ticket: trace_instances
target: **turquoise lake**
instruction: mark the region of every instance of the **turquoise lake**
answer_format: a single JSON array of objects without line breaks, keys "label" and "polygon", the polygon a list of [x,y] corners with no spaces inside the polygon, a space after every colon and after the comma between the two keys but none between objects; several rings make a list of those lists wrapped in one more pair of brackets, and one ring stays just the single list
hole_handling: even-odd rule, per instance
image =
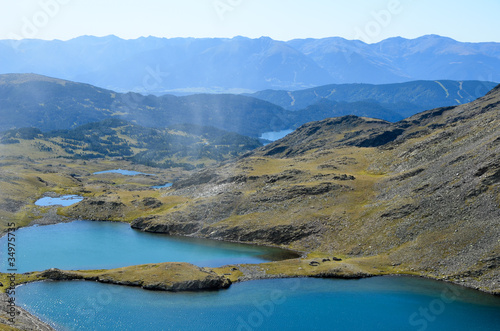
[{"label": "turquoise lake", "polygon": [[[114,268],[140,264],[166,262],[187,262],[200,266],[213,267],[236,263],[258,263],[266,261],[288,258],[297,255],[280,249],[191,238],[166,236],[161,234],[146,233],[131,229],[129,224],[121,223],[84,221],[73,221],[75,222],[43,226],[36,226],[19,229],[15,232],[16,244],[16,264],[17,272],[40,271],[52,268],[67,269],[65,270]],[[1,253],[7,251],[7,236],[0,238]],[[6,259],[2,258],[2,264],[0,270],[4,272],[8,269],[6,265]]]},{"label": "turquoise lake", "polygon": [[480,292],[443,283],[424,279],[404,277],[377,277],[358,280],[310,279],[301,278],[252,281],[234,284],[227,290],[193,293],[152,292],[130,287],[81,281],[32,283],[18,287],[16,291],[16,301],[26,309],[52,324],[58,330],[304,330],[497,330],[500,323],[500,299]]},{"label": "turquoise lake", "polygon": [[[497,330],[500,323],[500,298],[477,291],[441,282],[409,277],[376,277],[367,279],[351,280],[306,278],[263,280],[233,284],[228,290],[188,293],[154,292],[137,288],[83,281],[52,282],[48,281],[17,286],[15,296],[17,304],[50,323],[58,330],[324,330]],[[70,223],[24,228],[16,231],[16,257],[18,272],[47,269],[53,267],[64,269],[90,269],[118,267],[135,264],[182,261],[204,266],[217,266],[234,263],[255,263],[292,257],[293,253],[277,249],[204,240],[172,237],[136,231],[123,223],[75,221]],[[6,236],[0,239],[0,247],[6,247]]]}]

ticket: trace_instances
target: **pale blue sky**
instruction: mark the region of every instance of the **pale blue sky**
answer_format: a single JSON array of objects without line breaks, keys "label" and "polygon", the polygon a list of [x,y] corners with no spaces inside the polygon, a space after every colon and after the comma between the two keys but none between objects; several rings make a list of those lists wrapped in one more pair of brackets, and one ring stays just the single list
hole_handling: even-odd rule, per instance
[{"label": "pale blue sky", "polygon": [[126,39],[134,39],[142,36],[173,37],[231,37],[239,35],[250,37],[268,36],[278,40],[288,40],[296,38],[318,38],[338,36],[348,39],[359,39],[371,43],[395,36],[414,38],[427,34],[437,34],[450,37],[460,41],[500,41],[500,0],[287,0],[56,0],[0,0],[0,39],[19,39],[26,38],[67,40],[82,35],[103,36],[113,34]]}]

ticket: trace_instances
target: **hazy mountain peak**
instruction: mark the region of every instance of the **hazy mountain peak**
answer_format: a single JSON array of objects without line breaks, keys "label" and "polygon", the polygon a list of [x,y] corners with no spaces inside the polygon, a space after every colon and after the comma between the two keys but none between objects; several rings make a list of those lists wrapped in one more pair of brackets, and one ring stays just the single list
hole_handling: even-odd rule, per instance
[{"label": "hazy mountain peak", "polygon": [[366,44],[358,40],[348,40],[337,37],[318,39],[296,39],[285,42],[265,37],[254,39],[244,37],[224,38],[175,38],[169,39],[152,37],[126,40],[114,36],[100,37],[84,36],[67,41],[24,40],[15,49],[9,41],[1,41],[2,57],[2,73],[17,72],[35,72],[44,75],[89,83],[98,86],[123,91],[132,90],[152,94],[164,94],[170,91],[189,91],[193,89],[209,91],[222,91],[235,88],[241,90],[286,89],[293,90],[334,83],[394,83],[416,80],[477,80],[500,81],[500,43],[462,43],[449,38],[435,35],[427,35],[416,39],[390,38],[375,44]]},{"label": "hazy mountain peak", "polygon": [[65,85],[68,81],[56,78],[46,76],[32,73],[22,74],[12,73],[14,74],[0,74],[0,84],[15,84],[13,85],[21,84],[29,82],[47,82],[56,83],[61,85]]}]

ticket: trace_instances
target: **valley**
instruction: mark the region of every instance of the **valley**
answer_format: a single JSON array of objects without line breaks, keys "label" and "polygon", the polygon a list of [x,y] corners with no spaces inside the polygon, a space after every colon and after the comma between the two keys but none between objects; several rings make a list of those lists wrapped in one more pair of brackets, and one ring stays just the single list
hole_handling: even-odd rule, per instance
[{"label": "valley", "polygon": [[[264,146],[256,139],[211,128],[192,125],[178,125],[164,129],[148,128],[120,119],[107,119],[69,129],[49,131],[15,128],[2,133],[0,146],[1,156],[0,227],[4,235],[12,222],[18,227],[70,222],[76,219],[128,223],[133,229],[146,232],[269,246],[296,251],[301,257],[256,264],[233,264],[200,270],[189,264],[174,264],[169,272],[170,264],[145,264],[118,269],[80,270],[42,270],[18,275],[16,284],[44,280],[85,279],[173,291],[186,289],[182,282],[199,289],[200,279],[224,288],[231,284],[251,280],[295,277],[358,278],[387,275],[410,275],[450,282],[496,295],[500,294],[499,253],[500,185],[498,173],[500,90],[497,86],[483,97],[466,104],[428,110],[397,122],[351,115],[324,119],[302,125],[285,137]],[[66,195],[83,196],[82,201],[70,206],[37,206],[34,202],[43,197],[59,197]],[[138,172],[134,177],[105,171],[122,169]],[[8,273],[0,275],[1,284],[9,284]],[[176,277],[184,272],[194,277]],[[169,187],[153,188],[171,182]]]}]

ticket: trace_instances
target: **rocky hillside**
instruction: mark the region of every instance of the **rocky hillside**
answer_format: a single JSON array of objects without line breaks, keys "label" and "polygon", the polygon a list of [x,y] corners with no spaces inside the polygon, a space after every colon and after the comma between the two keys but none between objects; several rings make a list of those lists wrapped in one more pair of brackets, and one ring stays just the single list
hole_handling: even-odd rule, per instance
[{"label": "rocky hillside", "polygon": [[466,105],[429,110],[397,123],[352,116],[329,119],[304,125],[285,138],[248,154],[233,163],[202,171],[176,183],[163,196],[183,197],[183,202],[159,213],[136,219],[131,225],[135,228],[149,231],[275,245],[304,251],[338,255],[345,258],[364,257],[371,260],[374,266],[385,266],[394,272],[412,273],[456,282],[500,294],[500,223],[500,121],[500,86],[483,97]]}]

